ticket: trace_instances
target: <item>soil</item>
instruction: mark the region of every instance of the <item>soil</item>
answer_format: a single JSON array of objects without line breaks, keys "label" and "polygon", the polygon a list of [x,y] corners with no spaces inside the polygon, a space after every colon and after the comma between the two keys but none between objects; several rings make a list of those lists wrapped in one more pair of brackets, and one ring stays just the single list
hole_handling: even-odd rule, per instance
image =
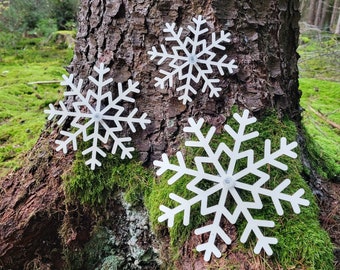
[{"label": "soil", "polygon": [[333,244],[334,244],[335,262],[335,269],[340,270],[340,182],[331,182],[327,181],[322,183],[322,187],[324,191],[327,196],[322,200],[319,201],[320,211],[320,221],[322,226],[329,234]]}]

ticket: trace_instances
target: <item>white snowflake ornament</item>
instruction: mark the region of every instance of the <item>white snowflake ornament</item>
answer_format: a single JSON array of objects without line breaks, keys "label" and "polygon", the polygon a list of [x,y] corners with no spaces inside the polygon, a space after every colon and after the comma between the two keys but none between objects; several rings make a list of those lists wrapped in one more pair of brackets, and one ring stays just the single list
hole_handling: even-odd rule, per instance
[{"label": "white snowflake ornament", "polygon": [[172,88],[174,78],[177,74],[178,79],[184,81],[184,84],[176,89],[179,92],[185,91],[179,98],[185,104],[192,101],[190,94],[198,94],[192,84],[203,80],[204,84],[201,90],[203,92],[210,88],[209,97],[218,96],[222,89],[214,85],[220,81],[216,78],[211,78],[213,71],[213,67],[217,68],[220,74],[224,76],[224,70],[226,67],[230,75],[237,67],[234,59],[226,63],[227,55],[219,59],[215,59],[216,54],[213,50],[217,49],[224,50],[226,49],[223,43],[230,43],[230,33],[220,32],[220,37],[216,39],[216,34],[212,32],[211,39],[211,44],[207,45],[207,41],[200,36],[208,31],[208,28],[201,27],[207,22],[200,16],[193,18],[196,27],[188,26],[188,28],[193,37],[188,36],[182,41],[182,34],[183,28],[180,27],[176,33],[175,29],[176,25],[167,23],[166,27],[163,31],[171,35],[165,38],[166,41],[173,41],[177,43],[177,46],[172,47],[172,53],[168,52],[164,45],[161,45],[161,49],[160,53],[154,46],[148,53],[152,59],[159,58],[157,65],[161,65],[165,60],[169,59],[169,66],[173,71],[166,71],[161,68],[160,73],[164,75],[162,78],[158,77],[155,78],[156,81],[155,86],[164,89],[167,81]]},{"label": "white snowflake ornament", "polygon": [[[261,195],[270,197],[275,207],[277,214],[283,215],[283,209],[280,201],[286,201],[290,203],[295,213],[300,213],[300,205],[309,206],[309,201],[302,198],[304,190],[300,189],[291,195],[284,193],[284,189],[290,184],[290,180],[286,179],[278,185],[275,189],[271,190],[266,187],[266,183],[270,180],[270,172],[266,173],[262,168],[268,164],[282,170],[288,170],[287,165],[277,159],[284,155],[294,159],[298,156],[292,150],[297,146],[296,142],[287,143],[286,138],[282,137],[280,141],[280,148],[272,153],[271,142],[268,138],[265,142],[263,159],[254,160],[254,153],[252,149],[240,151],[243,142],[253,139],[260,134],[256,131],[245,133],[246,127],[257,121],[255,117],[248,118],[250,112],[246,109],[241,117],[237,112],[233,117],[240,124],[237,132],[228,125],[224,125],[224,129],[234,140],[234,148],[229,148],[225,143],[220,142],[215,152],[209,145],[215,132],[215,127],[211,127],[206,135],[200,131],[204,122],[203,118],[196,122],[190,117],[189,122],[189,127],[184,128],[184,132],[194,134],[198,140],[185,142],[185,146],[201,148],[205,152],[205,156],[198,156],[194,158],[196,169],[188,168],[181,152],[177,152],[178,165],[170,162],[166,154],[162,154],[162,161],[154,160],[154,165],[159,168],[156,172],[158,176],[169,170],[176,173],[167,181],[170,186],[186,175],[194,177],[185,187],[194,194],[189,200],[173,193],[169,194],[170,199],[176,202],[177,207],[171,208],[161,204],[160,209],[163,213],[158,219],[159,223],[167,220],[168,227],[173,227],[176,214],[183,212],[183,225],[189,225],[191,208],[195,203],[200,203],[200,213],[204,216],[214,214],[213,223],[199,228],[194,231],[197,236],[208,232],[209,236],[208,241],[197,246],[197,251],[204,251],[204,260],[209,261],[213,253],[216,257],[222,256],[216,242],[218,236],[227,245],[231,244],[231,239],[223,229],[220,223],[223,217],[234,225],[242,214],[247,223],[240,240],[243,244],[253,232],[256,237],[257,241],[254,251],[257,255],[262,249],[269,255],[273,253],[271,245],[278,242],[276,238],[267,236],[261,231],[261,227],[274,227],[274,222],[270,220],[260,220],[253,218],[251,209],[262,209]],[[247,161],[247,165],[237,171],[235,166],[238,161],[244,157]],[[215,206],[208,204],[209,196],[218,195],[219,199]],[[249,175],[256,176],[257,181],[251,185],[243,180]],[[229,164],[225,167],[221,164],[220,159],[222,155],[229,157]],[[243,192],[249,192],[252,196],[252,201],[245,201],[241,194]],[[216,173],[207,172],[204,165],[208,165],[215,169]],[[231,197],[236,204],[234,208],[227,207]],[[210,182],[209,187],[202,188],[200,184]]]},{"label": "white snowflake ornament", "polygon": [[[66,137],[66,140],[56,140],[57,147],[57,151],[63,150],[65,154],[68,152],[68,145],[72,144],[74,150],[77,150],[77,139],[81,134],[84,141],[92,140],[92,145],[81,153],[84,155],[91,154],[90,158],[86,161],[86,165],[90,165],[92,170],[97,166],[101,166],[101,162],[98,159],[97,154],[105,158],[106,154],[100,147],[101,143],[106,144],[110,137],[113,141],[112,154],[115,154],[119,147],[121,150],[121,158],[124,159],[125,157],[132,158],[131,152],[134,151],[134,147],[129,147],[123,144],[132,140],[131,137],[118,137],[117,133],[123,130],[122,123],[127,123],[133,133],[136,131],[135,124],[139,124],[144,130],[146,124],[150,123],[150,119],[146,119],[147,114],[143,113],[141,117],[134,117],[139,109],[135,108],[126,116],[124,106],[117,104],[121,101],[135,103],[134,99],[128,96],[131,93],[139,93],[140,91],[137,87],[139,83],[128,80],[128,88],[124,91],[122,84],[118,82],[118,96],[114,99],[110,91],[103,93],[103,87],[111,83],[114,79],[110,78],[104,81],[104,75],[109,72],[110,68],[105,68],[102,62],[99,67],[93,67],[98,75],[98,79],[91,76],[87,77],[97,86],[97,91],[89,90],[85,97],[81,92],[83,80],[79,80],[78,84],[73,83],[73,73],[68,77],[64,75],[61,85],[69,86],[70,91],[64,92],[64,96],[74,96],[75,101],[72,104],[73,110],[69,110],[61,100],[59,103],[61,110],[56,109],[51,103],[48,110],[43,111],[48,114],[49,121],[54,117],[58,116],[61,118],[56,122],[59,126],[68,118],[73,118],[71,126],[75,128],[74,132],[62,130],[60,133]],[[96,102],[89,102],[94,100]]]}]

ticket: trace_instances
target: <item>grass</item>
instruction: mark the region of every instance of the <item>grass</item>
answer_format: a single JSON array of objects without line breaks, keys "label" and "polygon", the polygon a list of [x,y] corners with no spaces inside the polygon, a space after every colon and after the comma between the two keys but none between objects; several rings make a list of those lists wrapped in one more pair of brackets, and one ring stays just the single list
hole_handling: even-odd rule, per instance
[{"label": "grass", "polygon": [[21,166],[21,161],[20,156],[32,148],[40,134],[46,121],[46,115],[42,112],[49,103],[53,103],[62,97],[63,88],[59,87],[59,83],[51,84],[37,84],[29,85],[28,82],[43,81],[60,80],[62,74],[66,74],[65,67],[69,63],[72,58],[73,53],[72,49],[61,49],[47,45],[42,46],[42,39],[24,39],[12,48],[4,47],[0,47],[0,177]]}]

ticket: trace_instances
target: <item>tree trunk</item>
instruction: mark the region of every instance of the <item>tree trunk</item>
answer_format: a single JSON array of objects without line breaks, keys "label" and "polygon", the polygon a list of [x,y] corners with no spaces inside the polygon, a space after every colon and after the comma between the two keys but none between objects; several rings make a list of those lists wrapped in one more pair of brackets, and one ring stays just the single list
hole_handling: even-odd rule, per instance
[{"label": "tree trunk", "polygon": [[308,14],[306,13],[310,10],[306,7],[309,6],[310,2],[309,4],[309,0],[302,0],[301,2],[300,0],[300,5],[299,10],[300,8],[301,17],[303,20],[306,19]]},{"label": "tree trunk", "polygon": [[333,4],[332,15],[331,14],[330,25],[330,29],[333,33],[334,32],[336,27],[338,16],[339,18],[339,0],[335,0]]},{"label": "tree trunk", "polygon": [[[182,132],[188,117],[203,117],[211,124],[219,123],[226,116],[230,116],[232,106],[249,109],[253,113],[259,116],[269,109],[274,109],[280,117],[286,116],[300,122],[297,60],[299,4],[296,0],[277,1],[273,0],[259,1],[230,1],[220,0],[170,1],[144,0],[138,1],[120,0],[114,1],[82,0],[79,15],[79,24],[74,57],[68,68],[68,72],[74,74],[75,80],[86,79],[89,75],[96,76],[93,68],[103,62],[110,70],[109,76],[116,82],[124,82],[130,79],[140,82],[141,93],[135,96],[137,106],[141,112],[146,112],[153,123],[146,129],[131,135],[135,146],[141,160],[145,166],[151,166],[153,160],[160,158],[162,153],[174,154],[182,142]],[[72,153],[66,155],[55,151],[54,141],[58,136],[59,128],[50,122],[47,128],[53,132],[44,132],[37,144],[27,157],[28,163],[26,167],[7,176],[2,182],[2,189],[0,193],[0,223],[2,227],[0,233],[0,264],[7,269],[21,269],[30,267],[39,262],[40,269],[63,269],[63,262],[60,247],[67,245],[79,248],[88,240],[92,229],[98,222],[98,217],[94,216],[89,209],[75,203],[65,202],[61,176],[69,170],[74,157]],[[237,60],[238,70],[237,74],[221,76],[216,71],[214,74],[223,90],[218,98],[209,98],[207,93],[198,92],[191,103],[183,105],[173,88],[160,89],[154,86],[155,82],[154,78],[159,75],[155,62],[151,61],[147,53],[152,47],[167,44],[163,30],[165,24],[175,22],[177,26],[185,27],[192,24],[192,18],[201,15],[206,19],[210,32],[231,31],[231,43],[227,48],[228,58]],[[59,235],[66,220],[76,229],[65,232],[66,239],[61,240]],[[120,214],[124,211],[119,195],[112,204]],[[145,245],[152,246],[152,237],[150,233],[145,233]],[[90,88],[89,80],[85,80],[83,92]],[[66,101],[68,105],[72,100],[70,96]],[[121,214],[122,219],[127,218],[125,214]],[[218,52],[221,56],[226,52]]]},{"label": "tree trunk", "polygon": [[[254,112],[260,112],[271,107],[276,108],[281,115],[286,114],[293,118],[299,118],[299,102],[297,60],[296,47],[298,43],[298,20],[297,1],[279,5],[274,1],[269,1],[259,4],[254,1],[249,4],[232,2],[224,4],[220,1],[199,1],[188,4],[164,2],[156,4],[152,1],[146,1],[142,4],[134,5],[129,2],[118,2],[104,6],[98,1],[93,1],[89,7],[85,0],[79,16],[80,25],[75,52],[76,56],[67,70],[78,78],[83,77],[87,74],[92,74],[92,67],[103,61],[111,70],[110,75],[117,81],[126,81],[129,77],[141,82],[141,94],[136,98],[138,106],[142,112],[146,112],[153,120],[151,132],[145,136],[136,136],[136,146],[143,155],[145,162],[151,161],[161,153],[175,147],[178,143],[176,136],[183,123],[171,128],[164,127],[172,118],[185,119],[191,115],[209,115],[213,118],[218,118],[220,114],[230,113],[231,106],[235,104],[249,109]],[[166,93],[154,87],[155,80],[150,79],[157,76],[156,66],[151,62],[147,53],[154,46],[164,43],[164,37],[162,30],[166,22],[175,22],[180,25],[189,25],[194,14],[202,14],[208,21],[212,31],[223,29],[232,32],[233,45],[228,47],[228,57],[237,59],[240,72],[235,75],[221,77],[221,84],[227,87],[219,99],[210,99],[204,94],[198,97],[185,108],[172,92]],[[268,15],[272,18],[270,24],[265,20]],[[239,9],[243,14],[236,14]],[[256,17],[255,11],[260,12]],[[103,17],[103,21],[97,19]]]},{"label": "tree trunk", "polygon": [[329,29],[329,18],[330,20],[329,13],[329,0],[324,0],[323,2],[322,13],[320,23],[320,28],[323,30],[328,27]]},{"label": "tree trunk", "polygon": [[334,33],[336,34],[340,34],[340,14],[339,14],[336,27]]},{"label": "tree trunk", "polygon": [[317,1],[318,0],[311,0],[310,2],[308,18],[308,23],[312,25],[315,25],[316,12],[317,8],[316,9]]},{"label": "tree trunk", "polygon": [[316,6],[317,7],[316,10],[314,22],[314,25],[320,28],[323,27],[320,24],[321,20],[323,5],[323,0],[319,0]]}]

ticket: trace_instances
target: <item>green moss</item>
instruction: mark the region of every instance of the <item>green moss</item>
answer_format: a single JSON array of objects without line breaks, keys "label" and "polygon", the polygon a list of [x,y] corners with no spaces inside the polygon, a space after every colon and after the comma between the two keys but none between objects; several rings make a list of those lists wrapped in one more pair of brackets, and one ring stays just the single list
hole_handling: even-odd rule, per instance
[{"label": "green moss", "polygon": [[299,80],[299,84],[302,91],[301,105],[307,110],[311,107],[316,110],[321,112],[324,115],[330,120],[336,123],[340,123],[340,111],[339,113],[340,102],[339,97],[340,83],[338,82],[327,81],[310,78],[302,78]]},{"label": "green moss", "polygon": [[339,61],[336,60],[339,58],[340,47],[340,43],[337,35],[322,32],[315,35],[308,35],[304,34],[300,36],[300,45],[297,51],[301,57],[299,61],[299,72],[301,77],[306,78],[315,78],[324,80],[328,80],[339,81]]},{"label": "green moss", "polygon": [[329,120],[337,124],[340,124],[340,102],[338,95],[340,88],[340,83],[335,82],[323,81],[309,78],[300,79],[300,87],[302,90],[301,106],[306,110],[303,113],[303,123],[307,140],[306,146],[309,154],[309,158],[313,163],[313,167],[321,177],[328,179],[333,179],[340,176],[340,141],[339,130],[333,127],[315,113],[315,111],[324,115]]},{"label": "green moss", "polygon": [[303,45],[307,44],[312,40],[310,38],[306,36],[302,36],[300,39],[300,43]]},{"label": "green moss", "polygon": [[[262,199],[264,206],[262,210],[252,210],[253,217],[257,219],[273,220],[277,226],[273,228],[267,228],[263,230],[266,235],[278,237],[279,243],[272,246],[274,254],[269,260],[276,262],[285,269],[293,267],[311,269],[333,269],[333,254],[331,241],[327,233],[321,229],[318,219],[318,208],[313,195],[307,184],[301,176],[303,168],[300,161],[285,157],[280,157],[280,160],[288,165],[288,171],[282,171],[272,167],[261,168],[270,171],[271,179],[267,184],[269,189],[273,189],[286,178],[291,179],[292,183],[285,189],[284,193],[291,194],[302,187],[306,192],[305,196],[312,204],[308,207],[301,207],[301,214],[294,214],[289,203],[282,203],[285,212],[284,216],[278,216],[270,198],[264,197]],[[272,151],[279,148],[280,137],[286,137],[289,142],[296,140],[297,131],[294,123],[286,119],[282,121],[278,120],[274,113],[270,113],[251,126],[247,132],[257,130],[260,134],[257,138],[243,143],[241,150],[254,149],[255,159],[263,158],[264,141],[269,137],[272,141]],[[183,177],[170,187],[167,182],[172,173],[166,173],[154,181],[154,186],[146,202],[149,209],[151,222],[154,230],[160,235],[164,234],[164,229],[168,228],[165,223],[159,224],[157,218],[162,214],[158,207],[162,204],[173,208],[174,203],[169,197],[169,193],[175,193],[188,199],[192,194],[185,189],[186,183],[191,180],[187,177]],[[171,257],[176,259],[180,248],[193,230],[201,226],[207,219],[213,216],[201,217],[198,204],[192,210],[190,223],[187,227],[183,225],[181,215],[175,220],[175,226],[169,229],[170,241],[172,252]],[[226,132],[215,135],[210,145],[214,150],[221,141],[232,147],[234,140]],[[193,160],[194,156],[202,155],[200,148],[186,149],[186,163],[188,167],[194,168]],[[239,232],[242,232],[247,223],[244,219],[240,218],[236,225]],[[249,251],[256,241],[254,235],[244,246]],[[234,170],[239,170],[246,166],[246,159],[241,159]],[[253,184],[258,178],[251,175],[242,180]],[[228,157],[223,155],[220,161],[225,169],[228,163]],[[235,129],[239,128],[232,117],[227,123]],[[251,194],[240,194],[246,200],[251,200]],[[211,204],[217,204],[218,196],[211,198]],[[230,201],[231,209],[234,203]],[[205,170],[212,170],[208,166]]]},{"label": "green moss", "polygon": [[[152,171],[143,167],[140,161],[136,157],[122,160],[119,155],[108,154],[106,157],[101,159],[102,166],[92,170],[85,163],[86,157],[81,154],[82,150],[87,148],[91,142],[80,142],[72,168],[63,176],[67,199],[72,201],[77,199],[83,204],[87,206],[91,206],[94,213],[105,217],[107,209],[106,203],[110,199],[114,199],[123,192],[125,200],[132,205],[137,206],[142,205],[144,199],[150,191],[153,175]],[[96,227],[92,233],[91,240],[85,244],[84,248],[77,250],[70,250],[66,248],[64,251],[68,269],[95,269],[99,270],[114,269],[127,269],[127,258],[122,258],[121,239],[116,240],[115,235],[105,227]],[[151,257],[153,253],[145,252],[139,259],[143,261],[147,260],[151,261]],[[105,219],[98,223],[105,223]],[[96,209],[100,209],[97,213]]]},{"label": "green moss", "polygon": [[20,155],[32,148],[39,136],[46,122],[46,116],[43,111],[49,103],[53,103],[57,100],[62,98],[62,94],[63,90],[58,83],[52,84],[28,84],[29,82],[57,80],[61,80],[61,75],[66,73],[64,68],[72,58],[72,50],[59,50],[53,47],[40,46],[40,40],[32,39],[24,39],[18,43],[16,48],[0,47],[0,156],[0,177],[6,174],[10,170],[16,169],[21,166],[21,162]]},{"label": "green moss", "polygon": [[114,195],[115,190],[119,190],[125,192],[125,200],[133,205],[141,203],[146,193],[150,187],[150,183],[152,178],[152,173],[143,167],[139,161],[135,158],[131,160],[127,159],[122,160],[119,155],[115,155],[109,154],[101,160],[103,166],[99,167],[92,171],[89,166],[85,165],[86,158],[81,154],[82,150],[86,148],[86,143],[80,142],[78,151],[71,170],[64,175],[66,192],[70,198],[75,198],[79,199],[81,203],[91,205],[104,205],[109,197]]}]

